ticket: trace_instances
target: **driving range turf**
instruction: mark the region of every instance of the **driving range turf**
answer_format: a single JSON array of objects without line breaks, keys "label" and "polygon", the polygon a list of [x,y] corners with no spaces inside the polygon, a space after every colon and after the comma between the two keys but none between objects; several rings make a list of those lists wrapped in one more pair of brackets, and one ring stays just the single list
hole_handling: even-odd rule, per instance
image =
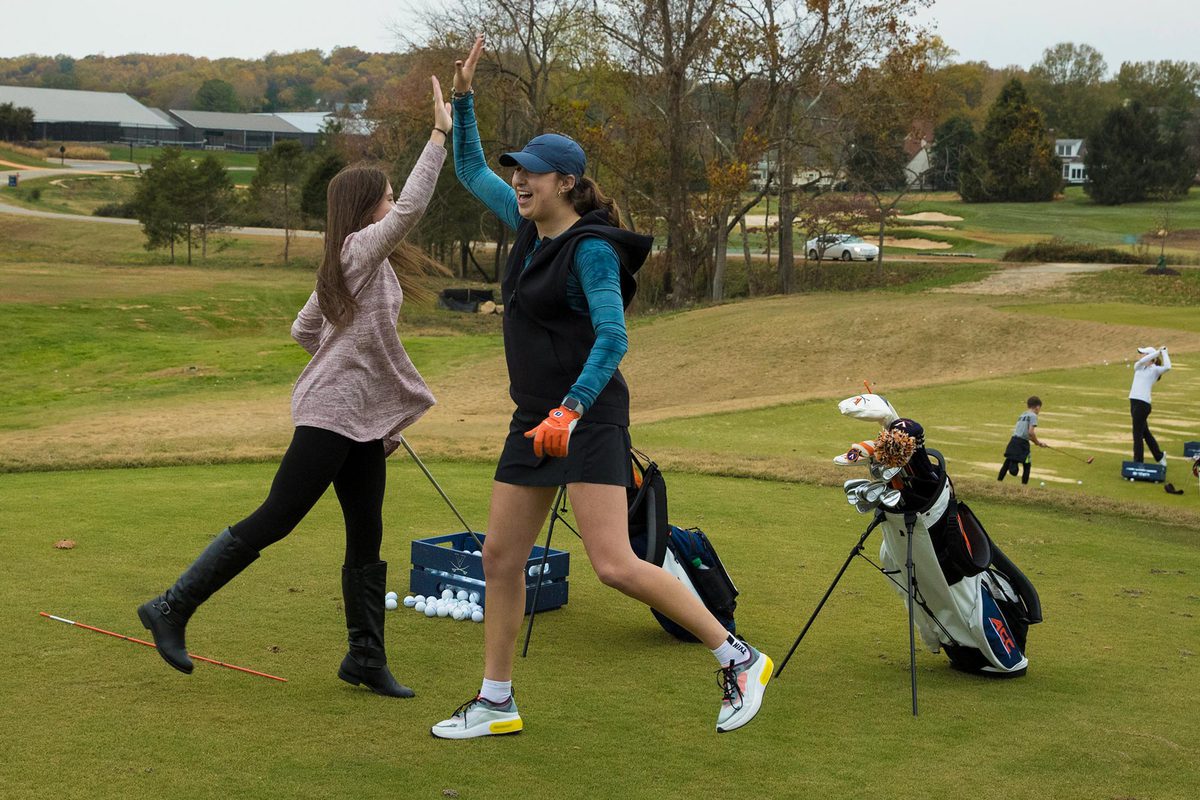
[{"label": "driving range turf", "polygon": [[[856,561],[750,727],[721,737],[712,730],[720,698],[710,654],[666,637],[642,606],[599,585],[576,538],[559,527],[554,543],[572,553],[570,603],[539,618],[530,657],[517,664],[516,689],[527,728],[520,737],[459,743],[433,740],[427,730],[478,689],[483,627],[396,611],[387,616],[391,668],[419,697],[399,702],[351,688],[334,677],[345,641],[339,586],[343,526],[333,497],[197,613],[188,635],[192,651],[288,678],[286,685],[201,664],[190,677],[172,671],[148,648],[45,620],[40,610],[132,636],[143,636],[133,608],[172,580],[213,535],[261,502],[290,433],[287,391],[305,356],[287,337],[290,320],[311,287],[311,268],[266,267],[280,243],[243,236],[205,268],[165,268],[145,259],[134,231],[79,232],[56,222],[58,261],[37,221],[1,229],[17,245],[0,259],[0,322],[8,344],[0,363],[0,535],[9,569],[0,587],[4,796],[117,798],[179,794],[240,797],[511,797],[693,797],[726,790],[766,797],[962,796],[1046,798],[1190,798],[1200,789],[1197,644],[1200,640],[1200,495],[1177,454],[1200,426],[1194,416],[1200,334],[1189,316],[1148,304],[1137,279],[1114,280],[1100,303],[1079,277],[1065,290],[1028,299],[872,292],[770,298],[632,320],[626,371],[634,390],[634,441],[666,465],[673,523],[700,526],[711,536],[740,589],[739,632],[780,661],[868,521],[846,505],[839,484],[856,473],[829,463],[849,442],[874,436],[874,426],[837,416],[835,404],[870,379],[905,414],[920,420],[988,531],[1039,587],[1047,621],[1029,631],[1030,674],[1020,680],[987,681],[951,671],[944,656],[918,651],[921,716],[910,715],[904,606],[879,574]],[[483,526],[494,456],[508,409],[496,318],[466,317],[406,305],[400,332],[441,402],[409,436],[472,525]],[[1157,388],[1151,426],[1172,457],[1170,478],[1188,491],[1182,498],[1118,478],[1118,462],[1128,448],[1128,360],[1137,344],[1170,344],[1176,365]],[[410,539],[455,531],[459,523],[402,453],[389,461],[384,547],[392,589],[406,593]],[[994,479],[1012,423],[1030,393],[1043,396],[1042,437],[1096,461],[1092,466],[1036,449],[1031,485]],[[234,270],[240,254],[265,266]]]}]

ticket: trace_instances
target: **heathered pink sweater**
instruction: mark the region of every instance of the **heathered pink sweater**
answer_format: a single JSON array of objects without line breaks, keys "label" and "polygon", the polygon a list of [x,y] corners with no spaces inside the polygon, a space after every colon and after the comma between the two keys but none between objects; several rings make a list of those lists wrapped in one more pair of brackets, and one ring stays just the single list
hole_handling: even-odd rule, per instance
[{"label": "heathered pink sweater", "polygon": [[333,431],[358,442],[382,439],[388,456],[399,446],[399,433],[420,418],[436,401],[407,354],[397,334],[396,325],[404,295],[387,257],[422,216],[432,195],[446,152],[444,147],[429,142],[421,154],[393,207],[384,219],[348,236],[341,251],[341,263],[347,287],[358,303],[352,322],[341,329],[331,325],[322,315],[315,291],[301,310],[292,327],[291,336],[313,356],[297,380],[292,395],[292,413],[295,426],[311,426]]}]

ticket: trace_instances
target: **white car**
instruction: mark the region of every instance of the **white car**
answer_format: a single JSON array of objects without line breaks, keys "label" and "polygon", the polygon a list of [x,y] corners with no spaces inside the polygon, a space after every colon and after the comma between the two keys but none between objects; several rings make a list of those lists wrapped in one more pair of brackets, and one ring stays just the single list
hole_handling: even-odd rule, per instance
[{"label": "white car", "polygon": [[879,248],[875,245],[868,243],[862,238],[856,235],[840,234],[826,234],[810,240],[805,244],[809,260],[818,260],[822,258],[846,261],[857,260],[871,261],[877,258],[879,254]]}]

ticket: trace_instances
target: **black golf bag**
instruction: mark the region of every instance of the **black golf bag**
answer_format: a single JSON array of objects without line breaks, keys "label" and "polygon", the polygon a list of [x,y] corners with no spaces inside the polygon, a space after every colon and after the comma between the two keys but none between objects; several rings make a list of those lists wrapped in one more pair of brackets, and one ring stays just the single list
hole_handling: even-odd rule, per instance
[{"label": "black golf bag", "polygon": [[[894,506],[881,505],[883,539],[879,557],[886,577],[905,576],[908,526],[912,525],[915,584],[915,624],[923,642],[932,653],[944,649],[954,669],[996,677],[1017,677],[1027,670],[1026,639],[1029,626],[1042,621],[1040,601],[1034,586],[992,540],[970,508],[956,496],[940,453],[920,448],[905,468],[901,501]],[[908,596],[905,587],[894,579],[890,582],[906,603]]]},{"label": "black golf bag", "polygon": [[[734,616],[738,592],[706,535],[698,529],[681,529],[669,524],[665,480],[656,464],[637,450],[630,454],[634,465],[635,485],[628,490],[630,543],[638,557],[667,571],[692,591],[731,633],[736,632]],[[681,641],[696,642],[696,638],[687,630],[652,607],[651,612],[664,630]]]}]

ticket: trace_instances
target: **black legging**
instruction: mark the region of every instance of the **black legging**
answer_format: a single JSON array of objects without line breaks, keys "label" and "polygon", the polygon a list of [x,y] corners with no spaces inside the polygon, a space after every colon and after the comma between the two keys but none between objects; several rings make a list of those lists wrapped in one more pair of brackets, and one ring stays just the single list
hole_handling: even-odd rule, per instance
[{"label": "black legging", "polygon": [[1151,404],[1137,399],[1130,399],[1130,407],[1132,420],[1133,440],[1133,461],[1138,462],[1144,461],[1144,444],[1148,445],[1155,461],[1161,461],[1163,454],[1148,426],[1148,417],[1151,412]]},{"label": "black legging", "polygon": [[382,536],[382,507],[386,476],[385,457],[382,441],[356,442],[339,434],[319,428],[299,426],[274,478],[268,497],[257,510],[230,528],[236,538],[260,551],[287,536],[307,514],[332,482],[342,509],[346,530],[346,565],[356,567],[379,562]]},{"label": "black legging", "polygon": [[1031,469],[1031,461],[1027,458],[1022,462],[1011,459],[1006,459],[1000,469],[997,480],[1003,481],[1007,473],[1015,477],[1018,473],[1018,468],[1023,466],[1023,471],[1021,481],[1024,485],[1028,483]]}]

